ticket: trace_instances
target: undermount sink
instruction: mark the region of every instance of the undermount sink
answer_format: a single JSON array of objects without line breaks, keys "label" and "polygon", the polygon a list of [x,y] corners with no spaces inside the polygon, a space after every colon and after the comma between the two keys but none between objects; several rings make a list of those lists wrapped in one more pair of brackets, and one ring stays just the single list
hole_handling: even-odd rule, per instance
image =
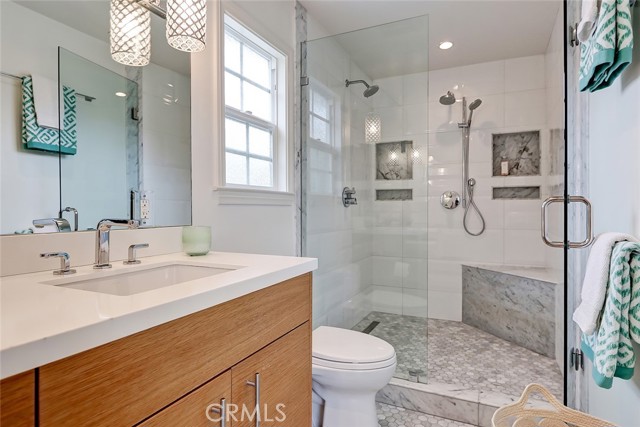
[{"label": "undermount sink", "polygon": [[127,272],[115,272],[106,276],[102,273],[95,273],[87,277],[76,280],[72,278],[50,281],[44,283],[61,287],[122,296],[127,296],[204,278],[234,271],[241,267],[232,267],[200,266],[176,263],[167,265],[154,266]]}]

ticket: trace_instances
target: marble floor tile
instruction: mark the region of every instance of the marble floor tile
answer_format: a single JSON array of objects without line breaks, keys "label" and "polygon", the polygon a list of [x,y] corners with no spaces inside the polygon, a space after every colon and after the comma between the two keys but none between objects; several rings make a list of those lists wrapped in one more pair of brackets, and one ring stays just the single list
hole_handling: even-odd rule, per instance
[{"label": "marble floor tile", "polygon": [[382,403],[377,403],[379,427],[464,427],[473,427],[472,425],[429,415]]},{"label": "marble floor tile", "polygon": [[542,384],[560,399],[562,398],[563,378],[555,360],[538,354],[473,327],[459,322],[398,315],[379,312],[372,312],[352,329],[363,331],[373,320],[381,323],[370,333],[387,341],[395,347],[398,361],[396,378],[425,383],[454,384],[467,389],[504,394],[516,398],[520,396],[526,385],[533,382]]}]

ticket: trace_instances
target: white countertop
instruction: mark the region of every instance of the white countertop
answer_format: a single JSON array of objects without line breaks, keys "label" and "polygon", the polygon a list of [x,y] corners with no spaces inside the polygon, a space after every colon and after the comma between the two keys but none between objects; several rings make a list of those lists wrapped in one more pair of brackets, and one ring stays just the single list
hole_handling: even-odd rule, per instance
[{"label": "white countertop", "polygon": [[317,259],[216,252],[201,257],[190,257],[181,253],[141,258],[142,264],[129,266],[114,261],[112,269],[97,271],[90,266],[74,267],[78,273],[64,277],[74,280],[89,275],[112,275],[156,264],[176,263],[239,268],[225,273],[128,296],[121,296],[61,287],[43,283],[60,280],[62,276],[54,276],[51,271],[2,277],[0,283],[0,378],[4,378],[98,346],[239,297],[317,269]]}]

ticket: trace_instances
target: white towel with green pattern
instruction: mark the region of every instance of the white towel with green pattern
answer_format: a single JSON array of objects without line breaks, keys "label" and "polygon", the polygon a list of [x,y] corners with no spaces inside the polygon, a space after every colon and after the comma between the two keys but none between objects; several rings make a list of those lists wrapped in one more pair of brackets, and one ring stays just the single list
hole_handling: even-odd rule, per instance
[{"label": "white towel with green pattern", "polygon": [[631,18],[630,0],[602,0],[598,17],[595,33],[587,42],[581,44],[581,58],[579,82],[579,90],[593,92],[609,87],[632,61],[633,39],[632,23]]},{"label": "white towel with green pattern", "polygon": [[40,126],[37,121],[33,90],[33,81],[31,76],[26,76],[22,78],[22,141],[25,149],[53,152],[69,155],[75,155],[77,151],[77,135],[76,124],[77,120],[76,109],[76,99],[75,90],[69,87],[63,86],[63,103],[64,113],[62,130],[49,128]]},{"label": "white towel with green pattern", "polygon": [[592,375],[597,385],[603,388],[611,388],[614,378],[629,379],[633,376],[636,359],[633,348],[632,340],[640,344],[640,242],[624,242],[616,244],[612,253],[608,287],[602,317],[597,331],[591,335],[583,335],[581,348],[593,363]]}]

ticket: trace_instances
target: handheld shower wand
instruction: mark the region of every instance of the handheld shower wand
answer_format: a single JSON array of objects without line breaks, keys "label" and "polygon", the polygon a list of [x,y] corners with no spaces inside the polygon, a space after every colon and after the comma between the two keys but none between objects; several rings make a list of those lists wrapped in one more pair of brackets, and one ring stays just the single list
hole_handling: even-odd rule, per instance
[{"label": "handheld shower wand", "polygon": [[[477,181],[473,178],[469,178],[469,157],[470,131],[474,110],[478,108],[482,103],[482,99],[477,99],[473,101],[467,106],[466,97],[462,97],[462,121],[458,123],[458,127],[462,130],[463,143],[462,158],[462,186],[463,188],[461,200],[464,209],[463,226],[466,232],[473,236],[479,236],[485,231],[486,225],[484,218],[474,200],[474,192]],[[470,230],[467,224],[468,219],[471,208],[475,210],[481,222],[481,230],[475,233]],[[454,94],[449,91],[440,98],[440,104],[448,106],[453,105],[456,101]],[[467,107],[469,110],[469,115],[467,119]]]}]

